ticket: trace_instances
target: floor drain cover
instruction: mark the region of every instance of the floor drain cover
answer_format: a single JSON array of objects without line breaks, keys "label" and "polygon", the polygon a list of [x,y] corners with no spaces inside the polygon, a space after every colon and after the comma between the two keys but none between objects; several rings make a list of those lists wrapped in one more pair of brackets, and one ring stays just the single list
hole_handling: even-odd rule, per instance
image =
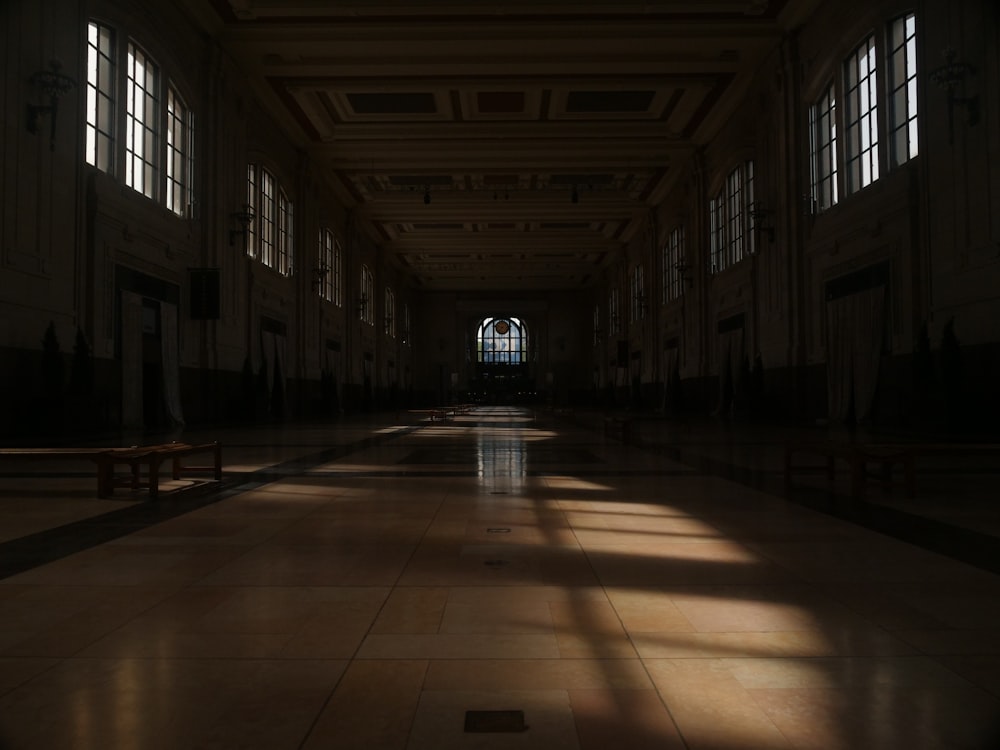
[{"label": "floor drain cover", "polygon": [[524,712],[520,710],[500,710],[496,711],[483,710],[479,711],[466,711],[464,731],[468,733],[486,733],[523,732],[528,729],[524,722]]}]

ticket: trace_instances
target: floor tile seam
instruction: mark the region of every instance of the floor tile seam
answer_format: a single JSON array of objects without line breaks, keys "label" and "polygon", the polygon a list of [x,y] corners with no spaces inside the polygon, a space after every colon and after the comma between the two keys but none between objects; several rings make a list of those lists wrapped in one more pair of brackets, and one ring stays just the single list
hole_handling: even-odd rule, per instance
[{"label": "floor tile seam", "polygon": [[[176,662],[183,663],[197,663],[214,662],[252,664],[286,664],[345,663],[345,672],[348,659],[343,657],[309,656],[294,657],[280,656],[254,656],[220,655],[216,654],[204,656],[186,655],[109,654],[105,655],[81,656],[76,655],[55,657],[39,656],[14,657],[0,656],[0,662],[8,658],[17,658],[37,660],[48,659],[58,662],[22,683],[21,687],[52,669],[58,669],[68,664],[129,662],[164,663]],[[0,693],[1,696],[8,693]]]},{"label": "floor tile seam", "polygon": [[[570,527],[591,572],[598,584],[605,600],[615,614],[615,618],[619,626],[625,634],[629,645],[636,657],[647,680],[654,690],[660,703],[673,726],[674,730],[686,748],[692,747],[685,737],[681,726],[663,694],[658,688],[648,666],[644,660],[632,634],[626,626],[621,613],[608,592],[608,586],[595,568],[591,556],[580,540],[575,528],[565,516],[566,511],[561,509],[564,516],[564,520]],[[681,617],[686,617],[682,612]]]},{"label": "floor tile seam", "polygon": [[28,659],[33,661],[44,660],[51,662],[45,666],[42,670],[29,676],[24,677],[21,681],[5,690],[0,690],[0,701],[29,685],[38,679],[60,668],[66,660],[62,657],[42,656],[37,657],[27,656],[9,656],[5,655],[0,657],[0,662],[7,659]]},{"label": "floor tile seam", "polygon": [[[359,639],[340,676],[330,690],[306,731],[299,745],[300,750],[309,742],[325,712],[331,704],[339,687],[343,682],[352,665],[361,661],[359,657],[375,626],[396,590],[400,588],[400,583],[426,537],[445,504],[444,498],[438,500],[437,508],[425,523],[424,529],[419,541],[413,545],[405,562],[399,566],[399,570],[393,583],[386,587],[388,590],[380,605],[371,618],[364,634]],[[425,666],[421,682],[420,693],[426,683],[428,668]],[[413,724],[412,718],[407,733],[407,742],[412,735]],[[443,607],[437,629],[440,629],[444,616]]]}]

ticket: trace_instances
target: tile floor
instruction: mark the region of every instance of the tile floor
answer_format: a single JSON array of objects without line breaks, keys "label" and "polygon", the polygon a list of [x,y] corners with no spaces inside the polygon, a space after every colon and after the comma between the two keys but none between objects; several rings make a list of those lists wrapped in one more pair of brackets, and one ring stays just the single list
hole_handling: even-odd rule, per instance
[{"label": "tile floor", "polygon": [[[1000,748],[1000,575],[864,523],[871,516],[819,484],[786,496],[779,488],[780,444],[790,433],[747,429],[738,436],[709,426],[643,426],[643,448],[622,445],[561,415],[486,407],[452,421],[429,423],[407,413],[332,424],[188,433],[185,440],[221,439],[226,473],[222,486],[183,488],[154,504],[125,492],[98,502],[88,467],[0,465],[0,749],[352,748],[407,750],[530,748],[592,750],[822,748],[910,750]],[[928,480],[911,506],[890,495],[866,505],[923,513],[925,538],[949,536],[941,514],[989,530],[996,512],[982,500],[997,475],[972,473],[949,501],[949,482]],[[525,730],[465,732],[468,711],[522,711]]]}]

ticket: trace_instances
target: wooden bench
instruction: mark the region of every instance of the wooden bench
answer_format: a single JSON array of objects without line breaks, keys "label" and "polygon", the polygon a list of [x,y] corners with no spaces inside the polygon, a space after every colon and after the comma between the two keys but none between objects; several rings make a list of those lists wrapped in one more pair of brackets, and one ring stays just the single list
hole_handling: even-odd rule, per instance
[{"label": "wooden bench", "polygon": [[445,421],[449,415],[449,409],[445,407],[440,408],[418,409],[413,409],[409,410],[411,413],[427,415],[430,421]]},{"label": "wooden bench", "polygon": [[[163,444],[114,448],[0,448],[0,459],[41,461],[86,460],[95,463],[97,476],[97,498],[111,497],[116,487],[128,487],[134,491],[143,488],[147,488],[150,499],[158,499],[161,468],[164,461],[171,461],[171,477],[177,481],[191,474],[211,474],[216,481],[222,480],[221,445],[217,442],[195,445],[177,442]],[[212,455],[212,464],[194,465],[185,464],[184,459],[190,456],[208,453]],[[128,466],[128,476],[117,475],[117,467]]]},{"label": "wooden bench", "polygon": [[[785,447],[784,474],[786,491],[791,488],[793,474],[824,472],[830,481],[835,479],[837,461],[845,462],[849,468],[851,495],[859,498],[865,496],[867,485],[874,484],[888,490],[895,486],[901,486],[908,497],[914,497],[916,490],[916,469],[919,458],[934,457],[1000,456],[1000,444],[940,443],[859,443],[839,441],[787,443]],[[795,463],[795,457],[800,454],[819,456],[826,460],[822,466]],[[894,479],[894,470],[898,467],[901,475],[899,479]]]},{"label": "wooden bench", "polygon": [[424,409],[414,409],[408,410],[412,413],[421,414],[425,414],[429,416],[430,421],[444,421],[449,418],[465,414],[475,408],[475,404],[459,404],[459,405],[436,407]]}]

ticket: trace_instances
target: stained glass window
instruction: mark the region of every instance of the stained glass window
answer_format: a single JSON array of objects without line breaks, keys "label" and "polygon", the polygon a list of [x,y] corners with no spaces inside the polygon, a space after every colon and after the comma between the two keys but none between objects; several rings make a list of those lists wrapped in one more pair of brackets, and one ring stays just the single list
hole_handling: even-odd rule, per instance
[{"label": "stained glass window", "polygon": [[481,322],[477,335],[477,362],[491,364],[524,364],[527,360],[527,337],[524,324],[520,319],[513,317],[487,317]]}]

